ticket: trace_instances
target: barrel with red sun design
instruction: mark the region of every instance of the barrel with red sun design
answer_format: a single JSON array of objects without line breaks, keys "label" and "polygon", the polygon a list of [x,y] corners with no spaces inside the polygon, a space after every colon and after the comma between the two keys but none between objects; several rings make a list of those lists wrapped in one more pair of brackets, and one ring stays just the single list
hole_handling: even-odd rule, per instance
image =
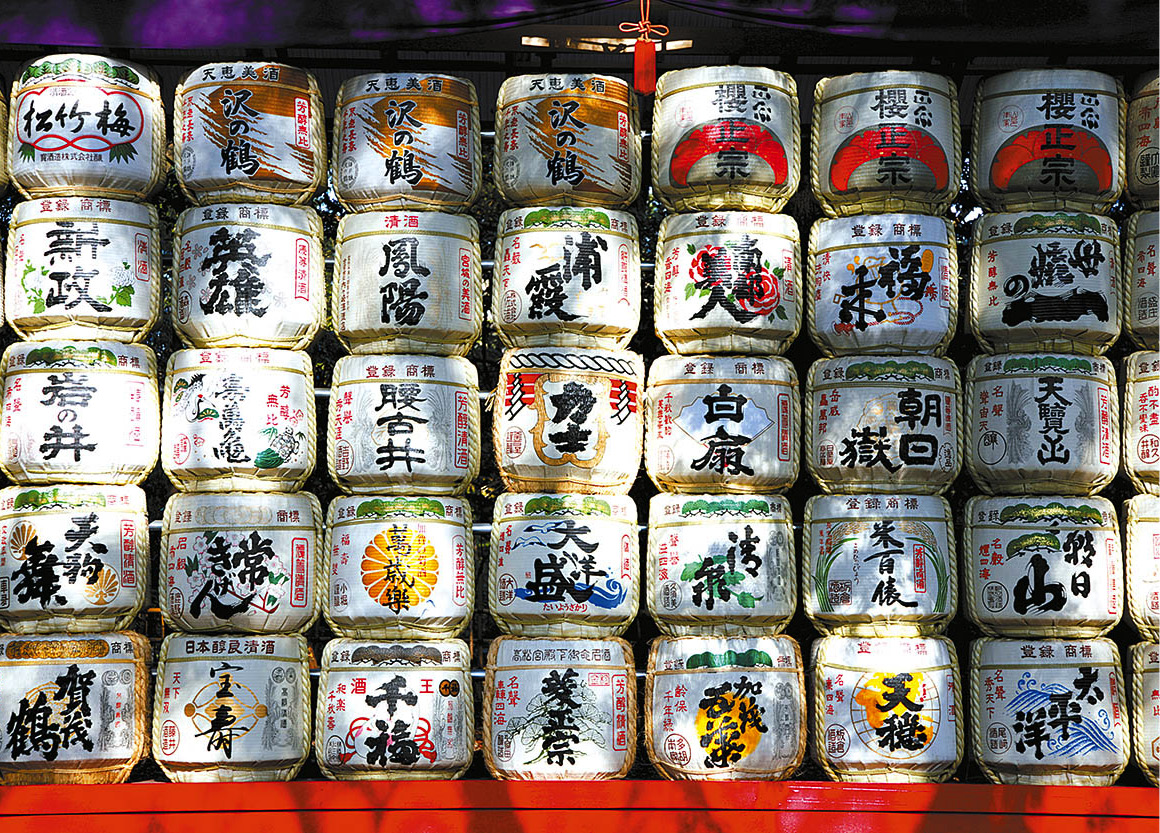
[{"label": "barrel with red sun design", "polygon": [[1105,74],[1086,70],[1019,70],[987,79],[980,85],[976,97],[972,144],[971,190],[991,210],[1059,209],[1104,212],[1122,193],[1125,184],[1124,145],[1126,105],[1119,81]]},{"label": "barrel with red sun design", "polygon": [[760,67],[718,66],[678,70],[664,74],[657,85],[652,146],[652,177],[654,190],[667,208],[678,211],[728,209],[778,211],[797,189],[800,176],[800,116],[795,79],[784,73]]},{"label": "barrel with red sun design", "polygon": [[941,215],[959,192],[961,158],[957,89],[950,79],[927,72],[893,71],[861,73],[822,79],[816,87],[811,140],[811,181],[814,193],[828,217],[887,211],[914,211]]}]

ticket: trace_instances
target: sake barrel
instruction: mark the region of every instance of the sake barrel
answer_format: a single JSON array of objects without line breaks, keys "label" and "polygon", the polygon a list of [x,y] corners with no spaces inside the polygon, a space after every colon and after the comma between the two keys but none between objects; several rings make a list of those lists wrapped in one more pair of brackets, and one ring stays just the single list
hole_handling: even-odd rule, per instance
[{"label": "sake barrel", "polygon": [[379,642],[335,638],[323,648],[314,729],[314,756],[324,776],[343,781],[456,779],[464,774],[473,760],[475,740],[474,702],[468,645],[459,640],[412,642]]},{"label": "sake barrel", "polygon": [[1122,323],[1118,229],[1112,220],[1105,216],[1074,212],[1028,212],[985,214],[976,222],[973,230],[968,313],[972,333],[986,352],[1057,351],[1102,355],[1119,337]]},{"label": "sake barrel", "polygon": [[654,324],[656,334],[670,353],[725,353],[782,354],[800,331],[802,314],[799,233],[796,221],[790,216],[749,212],[718,211],[666,216],[661,223],[657,241],[654,286]]},{"label": "sake barrel", "polygon": [[779,496],[737,496],[657,494],[651,499],[649,511],[646,594],[650,613],[660,632],[672,636],[769,636],[781,632],[793,617],[797,601],[797,583],[792,516],[789,501]]},{"label": "sake barrel", "polygon": [[961,385],[957,366],[949,360],[922,356],[854,356],[816,361],[811,367],[807,383],[805,427],[807,469],[826,493],[895,492],[899,493],[942,494],[953,483],[961,467],[963,448]]},{"label": "sake barrel", "polygon": [[174,161],[178,184],[188,199],[197,204],[246,201],[271,202],[296,206],[312,198],[326,177],[327,163],[323,104],[315,77],[306,71],[279,63],[246,61],[205,64],[187,73],[176,86],[174,112]]},{"label": "sake barrel", "polygon": [[1110,362],[1102,357],[1038,353],[1009,353],[992,356],[978,356],[968,364],[965,392],[966,466],[977,486],[988,494],[1093,494],[1112,481],[1119,466],[1119,403],[1114,371]]},{"label": "sake barrel", "polygon": [[959,276],[954,226],[945,218],[914,214],[877,214],[818,220],[811,229],[807,258],[808,282],[813,291],[808,296],[808,327],[811,338],[825,356],[856,354],[904,354],[943,355],[956,331],[959,305]]},{"label": "sake barrel", "polygon": [[1123,397],[1124,407],[1121,444],[1123,470],[1138,491],[1160,495],[1160,400],[1160,353],[1153,351],[1143,351],[1130,354],[1123,361],[1125,377]]},{"label": "sake barrel", "polygon": [[0,443],[3,453],[0,469],[17,484],[91,483],[119,485],[139,485],[155,467],[158,455],[159,417],[155,356],[149,347],[106,341],[54,341],[14,343],[5,351],[2,362],[4,390]]},{"label": "sake barrel", "polygon": [[323,518],[318,498],[308,492],[292,494],[254,493],[174,494],[166,503],[160,549],[159,604],[164,620],[170,629],[191,633],[226,631],[266,634],[304,632],[313,625],[321,609],[320,590],[324,579]]},{"label": "sake barrel", "polygon": [[1119,622],[1123,608],[1123,571],[1119,527],[1112,502],[1096,497],[1040,496],[971,497],[964,511],[963,556],[965,585],[965,607],[969,618],[988,636],[1066,638],[1102,636]]},{"label": "sake barrel", "polygon": [[941,497],[897,494],[875,495],[821,495],[810,498],[804,510],[802,564],[802,606],[815,629],[824,634],[876,636],[927,636],[941,633],[955,616],[959,603],[954,527],[949,503]]},{"label": "sake barrel", "polygon": [[311,737],[310,652],[304,637],[244,634],[200,635],[172,633],[161,644],[153,706],[152,755],[166,776],[174,782],[242,782],[291,780],[308,757]]},{"label": "sake barrel", "polygon": [[1126,135],[1127,194],[1136,203],[1146,207],[1156,208],[1160,205],[1157,188],[1160,183],[1160,92],[1160,77],[1155,69],[1143,77],[1137,85],[1128,103]]},{"label": "sake barrel", "polygon": [[1160,497],[1152,495],[1137,495],[1124,502],[1127,605],[1134,626],[1145,639],[1155,640],[1160,634]]},{"label": "sake barrel", "polygon": [[645,465],[649,476],[661,490],[681,492],[761,493],[781,490],[792,486],[799,474],[801,409],[796,369],[788,359],[773,356],[660,356],[650,368],[646,398],[646,432]]},{"label": "sake barrel", "polygon": [[491,315],[501,341],[508,347],[595,347],[616,348],[626,346],[638,328],[641,308],[639,232],[635,217],[626,211],[561,206],[510,209],[499,216],[493,273]]},{"label": "sake barrel", "polygon": [[64,53],[48,55],[27,64],[13,83],[8,118],[7,166],[14,185],[25,198],[76,196],[145,200],[162,185],[167,169],[165,115],[156,74],[137,63],[89,54]]},{"label": "sake barrel", "polygon": [[560,491],[590,494],[626,494],[640,468],[642,431],[639,397],[644,385],[643,362],[639,354],[617,350],[530,348],[505,351],[500,363],[493,430],[497,466],[508,491]]},{"label": "sake barrel", "polygon": [[508,77],[501,85],[497,99],[493,167],[494,184],[504,200],[517,205],[554,204],[624,206],[636,200],[641,184],[641,144],[636,96],[625,81],[611,76],[591,74],[545,74]]},{"label": "sake barrel", "polygon": [[189,208],[178,217],[174,235],[176,281],[172,291],[171,306],[174,328],[185,345],[202,348],[227,347],[277,347],[302,350],[311,343],[324,318],[325,287],[321,221],[313,209],[261,204],[228,204]]},{"label": "sake barrel", "polygon": [[5,716],[5,754],[0,769],[6,786],[33,784],[108,784],[126,782],[134,766],[147,753],[150,679],[148,666],[150,651],[148,639],[136,633],[120,632],[73,636],[51,635],[34,636],[0,635],[0,715]]},{"label": "sake barrel", "polygon": [[331,301],[332,326],[339,339],[356,354],[413,351],[442,355],[465,355],[482,332],[483,300],[478,224],[471,216],[417,212],[373,212],[346,215],[339,222],[335,248]]},{"label": "sake barrel", "polygon": [[653,191],[670,211],[690,211],[729,208],[762,211],[779,211],[798,188],[801,165],[800,111],[795,80],[789,74],[764,67],[732,65],[689,68],[664,73],[657,82],[654,108],[651,159]]},{"label": "sake barrel", "polygon": [[813,678],[814,730],[812,734],[812,754],[833,780],[896,783],[944,782],[952,776],[963,758],[964,730],[958,661],[953,642],[943,637],[856,637],[828,636],[813,642]]},{"label": "sake barrel", "polygon": [[959,192],[962,164],[957,88],[951,78],[922,71],[888,70],[822,78],[815,87],[811,136],[811,183],[813,192],[827,216],[844,216],[882,211],[913,211],[943,215]]},{"label": "sake barrel", "polygon": [[161,263],[159,222],[156,208],[126,201],[87,197],[59,197],[29,201],[15,205],[9,230],[4,308],[8,322],[22,339],[69,338],[140,342],[156,322],[160,307]]},{"label": "sake barrel", "polygon": [[458,498],[357,496],[335,498],[327,515],[324,616],[331,629],[339,635],[371,639],[416,639],[453,637],[470,622],[475,594],[475,550],[470,503]]},{"label": "sake barrel", "polygon": [[145,602],[149,569],[149,543],[145,493],[133,486],[53,486],[41,488],[11,487],[0,491],[0,623],[5,629],[20,633],[90,633],[129,627]]},{"label": "sake barrel", "polygon": [[637,614],[639,603],[639,542],[636,505],[632,498],[622,495],[598,496],[563,494],[503,493],[496,501],[491,531],[488,588],[488,610],[502,633],[526,636],[600,637],[622,635]]},{"label": "sake barrel", "polygon": [[660,637],[653,640],[649,654],[644,713],[646,749],[651,763],[664,777],[676,780],[778,780],[790,777],[802,762],[806,747],[807,714],[802,660],[798,644],[790,637],[712,637],[706,636]]},{"label": "sake barrel", "polygon": [[178,490],[194,492],[254,491],[259,492],[293,492],[299,490],[316,466],[316,423],[313,382],[309,356],[300,351],[242,347],[177,351],[171,355],[166,369],[162,434],[162,468]]},{"label": "sake barrel", "polygon": [[1154,350],[1160,349],[1160,279],[1157,275],[1157,248],[1160,243],[1160,211],[1139,211],[1131,215],[1125,228],[1121,309],[1124,315],[1123,330],[1138,347]]},{"label": "sake barrel", "polygon": [[1134,763],[1155,786],[1160,778],[1160,646],[1153,642],[1133,645],[1130,650],[1132,679],[1131,714]]},{"label": "sake barrel", "polygon": [[976,197],[992,211],[1010,211],[1055,209],[1106,212],[1125,188],[1124,142],[1127,107],[1121,82],[1107,74],[1081,69],[1027,69],[1004,73],[981,81],[975,96],[969,186]]},{"label": "sake barrel", "polygon": [[971,643],[970,683],[972,756],[990,782],[1002,784],[1111,786],[1127,766],[1129,751],[1129,730],[1118,649],[1109,639],[1056,638],[1051,640],[983,639]]},{"label": "sake barrel", "polygon": [[472,205],[480,191],[482,163],[479,110],[475,86],[470,80],[439,73],[370,73],[345,80],[339,89],[335,110],[335,133],[332,145],[330,182],[340,203],[349,211],[406,208],[464,211]]},{"label": "sake barrel", "polygon": [[480,416],[478,378],[475,367],[464,358],[417,355],[361,355],[341,358],[335,363],[329,409],[327,441],[327,463],[331,477],[343,491],[361,494],[425,494],[456,495],[464,493],[479,472]]},{"label": "sake barrel", "polygon": [[486,765],[493,777],[502,780],[551,780],[596,781],[624,777],[633,765],[636,749],[636,680],[631,645],[620,639],[521,638],[505,636],[493,640],[488,654],[483,696],[482,745]]}]

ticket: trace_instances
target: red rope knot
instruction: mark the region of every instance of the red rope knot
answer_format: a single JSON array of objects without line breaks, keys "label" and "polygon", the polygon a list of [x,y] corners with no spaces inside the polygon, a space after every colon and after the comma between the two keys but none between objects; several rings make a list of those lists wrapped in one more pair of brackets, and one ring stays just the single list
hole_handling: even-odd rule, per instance
[{"label": "red rope knot", "polygon": [[627,21],[619,24],[620,31],[627,33],[638,33],[638,40],[651,41],[651,35],[655,34],[659,37],[665,37],[670,33],[667,26],[651,23],[649,19],[650,15],[651,0],[640,0],[640,19],[636,22]]}]

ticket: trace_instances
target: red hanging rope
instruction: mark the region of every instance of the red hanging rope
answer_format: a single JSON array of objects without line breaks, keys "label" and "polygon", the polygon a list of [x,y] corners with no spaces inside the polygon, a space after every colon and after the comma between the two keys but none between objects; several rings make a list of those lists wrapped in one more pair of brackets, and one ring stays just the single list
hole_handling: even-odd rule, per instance
[{"label": "red hanging rope", "polygon": [[640,0],[640,19],[636,22],[627,21],[620,23],[619,28],[621,32],[637,32],[638,36],[634,48],[634,88],[642,94],[651,94],[655,91],[656,77],[656,68],[655,64],[656,44],[651,37],[654,33],[659,37],[665,37],[670,33],[667,26],[650,23],[651,0]]}]

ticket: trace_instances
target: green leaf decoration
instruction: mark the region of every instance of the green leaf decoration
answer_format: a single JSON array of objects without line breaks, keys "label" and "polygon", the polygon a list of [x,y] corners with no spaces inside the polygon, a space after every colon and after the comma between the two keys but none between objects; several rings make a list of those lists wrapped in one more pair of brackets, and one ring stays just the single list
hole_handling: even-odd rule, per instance
[{"label": "green leaf decoration", "polygon": [[688,300],[694,295],[696,291],[696,287],[694,283],[688,283],[685,288],[685,299]]},{"label": "green leaf decoration", "polygon": [[211,407],[207,406],[198,412],[195,417],[195,421],[203,421],[213,419],[220,417],[219,411]]},{"label": "green leaf decoration", "polygon": [[777,317],[782,320],[787,320],[788,318],[787,314],[780,304],[774,311]]},{"label": "green leaf decoration", "polygon": [[135,291],[133,285],[128,285],[115,288],[110,299],[113,303],[119,306],[126,307],[132,305],[132,298]]},{"label": "green leaf decoration", "polygon": [[687,244],[687,252],[691,255],[695,255],[696,251],[695,245],[691,244]]},{"label": "green leaf decoration", "polygon": [[680,575],[680,580],[685,581],[692,581],[694,578],[697,571],[701,567],[701,562],[694,562],[685,564]]},{"label": "green leaf decoration", "polygon": [[725,573],[723,579],[726,585],[733,586],[742,583],[745,579],[745,575],[743,572],[735,571]]},{"label": "green leaf decoration", "polygon": [[189,576],[198,570],[198,561],[197,556],[194,556],[186,560],[185,569],[186,576]]},{"label": "green leaf decoration", "polygon": [[22,143],[18,152],[21,157],[24,161],[31,162],[35,160],[35,148],[30,143]]},{"label": "green leaf decoration", "polygon": [[268,448],[258,453],[255,457],[255,465],[259,468],[265,469],[268,468],[275,468],[279,466],[284,462],[284,458],[271,448]]},{"label": "green leaf decoration", "polygon": [[264,429],[259,432],[261,434],[272,438],[278,434],[278,428],[270,426]]},{"label": "green leaf decoration", "polygon": [[124,143],[112,146],[109,151],[110,161],[121,162],[129,162],[135,158],[137,154],[137,148],[131,143]]},{"label": "green leaf decoration", "polygon": [[755,608],[755,603],[761,597],[756,597],[752,594],[747,592],[744,592],[736,594],[736,599],[740,607],[748,609],[751,609]]},{"label": "green leaf decoration", "polygon": [[286,582],[289,580],[287,575],[280,573],[276,574],[271,574],[267,580],[270,585],[276,586]]}]

